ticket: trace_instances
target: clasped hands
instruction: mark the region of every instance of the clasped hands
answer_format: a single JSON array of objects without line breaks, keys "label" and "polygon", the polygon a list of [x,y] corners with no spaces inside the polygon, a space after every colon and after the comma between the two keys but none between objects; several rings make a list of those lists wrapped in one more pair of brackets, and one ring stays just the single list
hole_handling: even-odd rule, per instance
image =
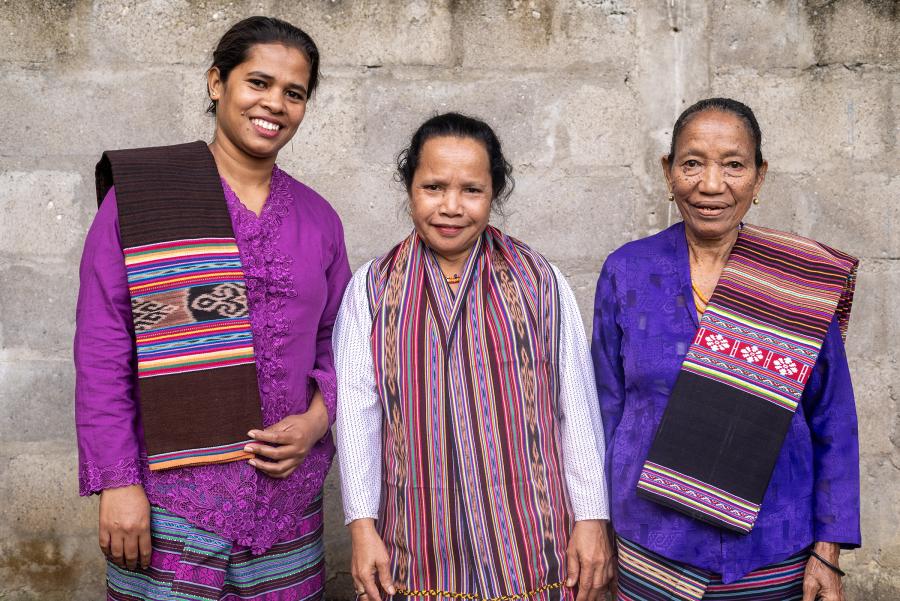
[{"label": "clasped hands", "polygon": [[[99,515],[99,545],[105,556],[119,567],[133,570],[139,566],[145,569],[149,566],[151,558],[150,506],[142,485],[132,485],[106,489],[101,492]],[[263,430],[252,430],[247,434],[255,441],[246,445],[245,450],[256,455],[248,464],[274,478],[285,479],[300,466],[311,449],[328,432],[329,424],[327,411],[321,394],[318,390],[313,396],[306,413],[291,415]]]}]

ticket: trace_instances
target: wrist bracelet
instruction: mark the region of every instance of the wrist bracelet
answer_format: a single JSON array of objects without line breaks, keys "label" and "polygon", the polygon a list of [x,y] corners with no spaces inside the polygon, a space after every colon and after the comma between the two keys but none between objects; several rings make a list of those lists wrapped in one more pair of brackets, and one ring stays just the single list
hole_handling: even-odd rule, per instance
[{"label": "wrist bracelet", "polygon": [[846,576],[846,573],[837,566],[828,561],[818,554],[814,550],[810,549],[810,554],[823,564],[829,569],[840,577]]}]

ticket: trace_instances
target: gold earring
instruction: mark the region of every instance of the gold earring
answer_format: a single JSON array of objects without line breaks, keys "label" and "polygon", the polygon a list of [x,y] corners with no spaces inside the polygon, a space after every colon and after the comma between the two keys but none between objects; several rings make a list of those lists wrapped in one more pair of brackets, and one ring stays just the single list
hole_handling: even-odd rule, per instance
[{"label": "gold earring", "polygon": [[754,205],[758,205],[760,202],[758,196],[754,196],[752,201]]},{"label": "gold earring", "polygon": [[670,192],[667,197],[667,199],[669,202],[673,202],[675,197],[674,194],[675,193]]}]

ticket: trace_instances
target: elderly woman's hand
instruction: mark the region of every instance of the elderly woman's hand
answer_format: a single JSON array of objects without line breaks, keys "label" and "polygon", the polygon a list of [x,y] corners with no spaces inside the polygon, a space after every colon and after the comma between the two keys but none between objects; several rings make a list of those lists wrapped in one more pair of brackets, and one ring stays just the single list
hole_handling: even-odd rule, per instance
[{"label": "elderly woman's hand", "polygon": [[252,430],[247,434],[257,442],[245,445],[245,450],[259,456],[248,462],[254,467],[274,478],[286,478],[301,464],[311,449],[327,432],[329,427],[327,411],[321,392],[316,391],[306,413],[291,415],[263,430]]},{"label": "elderly woman's hand", "polygon": [[[805,572],[803,584],[803,596],[802,601],[814,601],[818,599],[825,601],[844,601],[841,577],[834,571],[813,555],[808,561]],[[838,566],[840,549],[838,544],[826,542],[817,542],[814,547],[814,551],[831,564]]]},{"label": "elderly woman's hand", "polygon": [[597,601],[607,590],[614,573],[614,567],[612,546],[607,531],[607,520],[583,520],[575,523],[566,554],[567,558],[567,572],[566,587],[577,587],[576,601]]}]

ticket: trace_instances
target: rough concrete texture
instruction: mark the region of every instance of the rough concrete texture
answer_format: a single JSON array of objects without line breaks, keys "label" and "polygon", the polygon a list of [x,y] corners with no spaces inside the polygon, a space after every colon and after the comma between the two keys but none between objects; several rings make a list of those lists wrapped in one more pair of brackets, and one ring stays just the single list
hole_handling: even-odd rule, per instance
[{"label": "rough concrete texture", "polygon": [[[480,115],[496,126],[515,169],[518,189],[498,223],[546,253],[569,277],[587,322],[597,273],[606,254],[625,241],[658,231],[677,218],[665,195],[658,162],[678,112],[693,101],[714,94],[733,96],[754,106],[762,125],[770,175],[748,220],[810,235],[863,257],[848,346],[857,389],[861,436],[864,548],[844,555],[849,600],[900,600],[900,381],[898,375],[900,323],[895,300],[900,282],[900,5],[896,0],[414,0],[410,2],[229,0],[0,0],[0,223],[0,600],[99,599],[103,589],[103,562],[96,545],[96,499],[78,499],[72,403],[71,344],[81,242],[94,214],[93,165],[103,149],[210,139],[213,121],[205,114],[204,73],[216,40],[236,19],[260,12],[286,18],[307,29],[319,43],[323,58],[323,82],[296,140],[283,151],[281,166],[325,195],[342,215],[353,267],[386,249],[410,228],[390,166],[415,126],[434,112],[452,109]],[[326,487],[329,598],[349,599],[349,550],[334,469]]]}]

